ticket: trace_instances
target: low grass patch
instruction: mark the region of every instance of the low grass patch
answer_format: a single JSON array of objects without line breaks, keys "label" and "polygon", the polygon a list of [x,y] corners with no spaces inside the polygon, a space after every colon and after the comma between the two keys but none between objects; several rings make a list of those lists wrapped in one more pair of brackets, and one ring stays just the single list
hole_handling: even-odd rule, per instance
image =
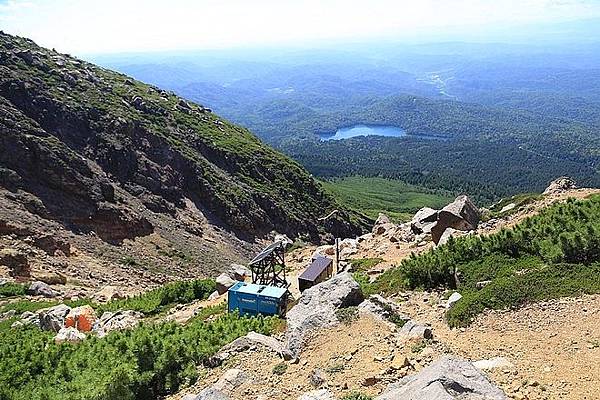
[{"label": "low grass patch", "polygon": [[405,221],[410,219],[416,211],[423,207],[441,208],[454,199],[449,193],[429,189],[422,187],[407,184],[401,181],[374,177],[370,178],[355,176],[321,182],[324,188],[337,198],[340,202],[348,207],[375,219],[381,211],[396,221]]},{"label": "low grass patch", "polygon": [[374,398],[373,397],[361,392],[351,392],[353,393],[348,394],[343,397],[342,396],[342,400],[371,400]]},{"label": "low grass patch", "polygon": [[365,272],[369,270],[384,261],[382,258],[366,258],[362,259],[356,259],[350,260],[350,267],[351,271],[356,272]]},{"label": "low grass patch", "polygon": [[355,306],[349,306],[351,307],[341,308],[337,310],[336,311],[336,316],[340,322],[345,323],[343,324],[349,325],[351,324],[358,319],[358,308]]}]

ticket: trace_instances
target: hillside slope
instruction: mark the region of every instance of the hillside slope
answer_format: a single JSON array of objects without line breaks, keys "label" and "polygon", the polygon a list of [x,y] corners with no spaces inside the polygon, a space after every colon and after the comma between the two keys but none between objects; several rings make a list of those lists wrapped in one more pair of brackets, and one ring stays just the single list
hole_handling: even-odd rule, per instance
[{"label": "hillside slope", "polygon": [[[248,245],[272,231],[318,240],[326,230],[315,220],[338,206],[302,167],[259,141],[253,134],[214,115],[209,109],[187,102],[172,94],[52,50],[43,49],[26,39],[0,34],[0,195],[0,235],[13,234],[12,240],[30,237],[38,248],[53,256],[57,248],[68,257],[71,245],[113,259],[128,257],[128,264],[140,264],[135,258],[149,257],[146,268],[184,260],[189,265],[214,267],[248,254]],[[327,227],[334,234],[350,235],[361,231],[356,216],[343,213]],[[122,251],[111,245],[127,246],[127,240],[137,238],[146,242],[145,254],[137,254],[143,246],[130,246]]]}]

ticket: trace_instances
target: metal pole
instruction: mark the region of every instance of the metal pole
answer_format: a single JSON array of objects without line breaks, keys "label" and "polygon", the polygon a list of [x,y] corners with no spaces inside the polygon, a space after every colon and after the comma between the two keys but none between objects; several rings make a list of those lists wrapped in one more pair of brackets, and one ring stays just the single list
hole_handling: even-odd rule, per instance
[{"label": "metal pole", "polygon": [[336,253],[336,274],[340,272],[339,265],[339,238],[336,237],[335,239]]}]

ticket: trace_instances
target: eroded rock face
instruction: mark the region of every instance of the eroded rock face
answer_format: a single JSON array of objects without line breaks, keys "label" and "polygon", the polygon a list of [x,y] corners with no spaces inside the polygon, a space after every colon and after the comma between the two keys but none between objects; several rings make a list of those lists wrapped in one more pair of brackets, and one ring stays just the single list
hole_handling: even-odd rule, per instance
[{"label": "eroded rock face", "polygon": [[425,368],[416,374],[408,376],[396,383],[390,384],[384,392],[376,400],[457,400],[508,400],[503,391],[490,382],[488,378],[471,363],[462,359],[450,356],[445,357]]},{"label": "eroded rock face", "polygon": [[309,333],[321,328],[333,325],[338,322],[336,311],[341,308],[359,305],[363,300],[363,295],[358,284],[349,272],[343,272],[322,283],[305,290],[297,305],[292,308],[287,314],[287,321],[286,346],[294,356],[298,356],[304,344],[306,337]]},{"label": "eroded rock face", "polygon": [[13,249],[2,249],[0,252],[0,264],[8,267],[10,276],[15,277],[30,277],[31,272],[26,254]]}]

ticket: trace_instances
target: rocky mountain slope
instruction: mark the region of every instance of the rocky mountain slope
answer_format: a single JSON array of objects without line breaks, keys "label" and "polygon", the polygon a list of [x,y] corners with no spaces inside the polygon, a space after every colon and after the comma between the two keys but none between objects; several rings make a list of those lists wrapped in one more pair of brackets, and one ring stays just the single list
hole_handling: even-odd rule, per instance
[{"label": "rocky mountain slope", "polygon": [[88,279],[81,271],[97,271],[102,277],[117,264],[134,269],[143,277],[154,267],[153,278],[164,274],[192,276],[249,255],[250,244],[274,231],[317,241],[327,231],[346,236],[360,232],[361,220],[343,211],[324,228],[317,218],[338,207],[302,167],[262,143],[246,129],[229,123],[202,106],[186,102],[175,95],[63,54],[39,47],[29,40],[1,33],[0,38],[0,231],[2,246],[24,252],[40,269],[71,268],[78,279]]}]

